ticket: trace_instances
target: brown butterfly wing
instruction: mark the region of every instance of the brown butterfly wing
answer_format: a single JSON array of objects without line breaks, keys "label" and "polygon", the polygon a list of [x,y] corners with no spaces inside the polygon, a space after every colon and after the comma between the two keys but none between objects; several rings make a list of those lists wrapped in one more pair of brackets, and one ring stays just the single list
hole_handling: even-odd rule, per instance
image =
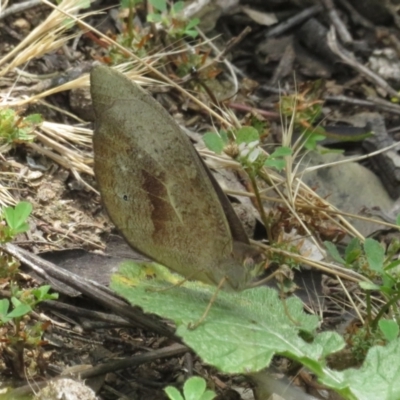
[{"label": "brown butterfly wing", "polygon": [[106,67],[95,67],[91,74],[91,89],[96,121],[95,132],[93,138],[95,156],[94,169],[104,204],[111,219],[130,245],[141,253],[185,276],[216,284],[225,271],[215,271],[223,260],[231,258],[232,240],[230,229],[217,195],[204,167],[189,140],[181,131],[175,122],[159,103],[121,74]]}]

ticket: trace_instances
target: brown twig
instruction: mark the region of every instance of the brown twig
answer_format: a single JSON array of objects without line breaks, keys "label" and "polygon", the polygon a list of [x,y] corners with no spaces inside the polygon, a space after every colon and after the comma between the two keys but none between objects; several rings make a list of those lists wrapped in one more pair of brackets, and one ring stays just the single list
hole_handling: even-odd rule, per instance
[{"label": "brown twig", "polygon": [[162,335],[169,337],[174,337],[172,329],[153,318],[146,315],[139,310],[132,307],[118,297],[109,289],[93,281],[89,281],[84,278],[64,269],[58,267],[54,264],[43,259],[36,255],[29,252],[10,243],[1,246],[2,250],[16,258],[46,280],[53,286],[58,283],[58,287],[62,284],[67,287],[84,294],[93,300],[127,319],[136,325],[157,332]]},{"label": "brown twig", "polygon": [[265,38],[269,38],[281,35],[285,33],[289,30],[298,25],[302,23],[309,18],[319,13],[323,9],[321,5],[315,5],[304,10],[292,17],[280,23],[276,26],[268,31]]},{"label": "brown twig", "polygon": [[14,4],[6,9],[0,13],[0,20],[4,19],[9,16],[18,13],[22,12],[34,7],[38,6],[42,4],[41,0],[29,0],[27,1],[22,3],[16,4]]},{"label": "brown twig", "polygon": [[327,36],[327,41],[330,48],[332,52],[339,56],[342,61],[352,67],[366,78],[366,79],[380,87],[394,97],[399,98],[398,92],[393,88],[383,79],[368,68],[358,62],[353,54],[341,47],[337,40],[335,28],[332,26]]},{"label": "brown twig", "polygon": [[375,25],[367,19],[360,14],[358,12],[347,0],[338,0],[341,5],[348,11],[354,23],[358,24],[363,27],[369,29],[375,29]]},{"label": "brown twig", "polygon": [[[186,346],[179,344],[174,344],[162,349],[155,350],[145,354],[136,355],[132,357],[117,360],[102,364],[83,371],[78,374],[79,378],[83,380],[92,377],[101,375],[110,372],[128,368],[138,366],[142,364],[161,359],[180,355],[185,353],[189,350]],[[50,382],[55,379],[44,382],[36,382],[34,386],[30,385],[26,385],[11,392],[12,398],[19,398],[32,392],[33,389],[37,390],[46,386]]]},{"label": "brown twig", "polygon": [[338,12],[335,8],[332,0],[321,0],[321,1],[328,12],[329,17],[332,23],[335,27],[342,41],[346,44],[353,42],[352,36],[351,35],[347,28],[339,16]]}]

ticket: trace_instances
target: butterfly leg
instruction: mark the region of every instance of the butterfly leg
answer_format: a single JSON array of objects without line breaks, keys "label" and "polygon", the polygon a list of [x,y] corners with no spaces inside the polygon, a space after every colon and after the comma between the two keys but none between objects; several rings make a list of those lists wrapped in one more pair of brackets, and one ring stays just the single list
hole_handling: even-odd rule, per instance
[{"label": "butterfly leg", "polygon": [[188,329],[193,330],[197,328],[201,323],[203,323],[207,316],[211,308],[217,297],[219,292],[223,286],[226,280],[226,277],[223,277],[219,283],[205,310],[202,316],[194,323],[189,323],[188,325]]},{"label": "butterfly leg", "polygon": [[167,287],[158,289],[154,288],[155,289],[151,288],[146,289],[147,291],[156,292],[163,292],[169,290],[173,288],[182,286],[184,283],[190,280],[195,277],[198,273],[200,271],[196,271],[190,274],[185,278],[180,281],[179,282],[172,285],[168,286]]}]

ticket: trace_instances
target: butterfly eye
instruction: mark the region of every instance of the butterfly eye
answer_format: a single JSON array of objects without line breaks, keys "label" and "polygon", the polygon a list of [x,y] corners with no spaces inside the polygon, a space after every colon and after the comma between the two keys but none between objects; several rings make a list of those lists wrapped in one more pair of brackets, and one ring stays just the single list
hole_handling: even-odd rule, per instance
[{"label": "butterfly eye", "polygon": [[128,196],[127,195],[123,195],[122,199],[125,201],[128,201]]}]

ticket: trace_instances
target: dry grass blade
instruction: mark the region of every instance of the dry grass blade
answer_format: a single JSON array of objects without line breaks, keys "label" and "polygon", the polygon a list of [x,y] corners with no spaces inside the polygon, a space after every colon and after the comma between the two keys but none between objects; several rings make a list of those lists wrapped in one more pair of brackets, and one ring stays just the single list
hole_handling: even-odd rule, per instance
[{"label": "dry grass blade", "polygon": [[[53,12],[48,17],[44,22],[30,32],[31,33],[4,57],[0,61],[0,66],[9,63],[0,70],[0,76],[2,76],[12,69],[29,61],[34,57],[40,57],[48,52],[59,48],[71,38],[63,35],[70,27],[63,11],[71,15],[77,14],[83,3],[79,0],[63,0]],[[76,16],[75,20],[80,20]]]},{"label": "dry grass blade", "polygon": [[[18,174],[10,172],[1,172],[0,175],[0,205],[3,206],[15,205],[15,200],[13,196],[11,195],[10,190],[14,190],[16,184],[15,184],[18,180]],[[10,184],[10,186],[6,186],[8,181]]]}]

